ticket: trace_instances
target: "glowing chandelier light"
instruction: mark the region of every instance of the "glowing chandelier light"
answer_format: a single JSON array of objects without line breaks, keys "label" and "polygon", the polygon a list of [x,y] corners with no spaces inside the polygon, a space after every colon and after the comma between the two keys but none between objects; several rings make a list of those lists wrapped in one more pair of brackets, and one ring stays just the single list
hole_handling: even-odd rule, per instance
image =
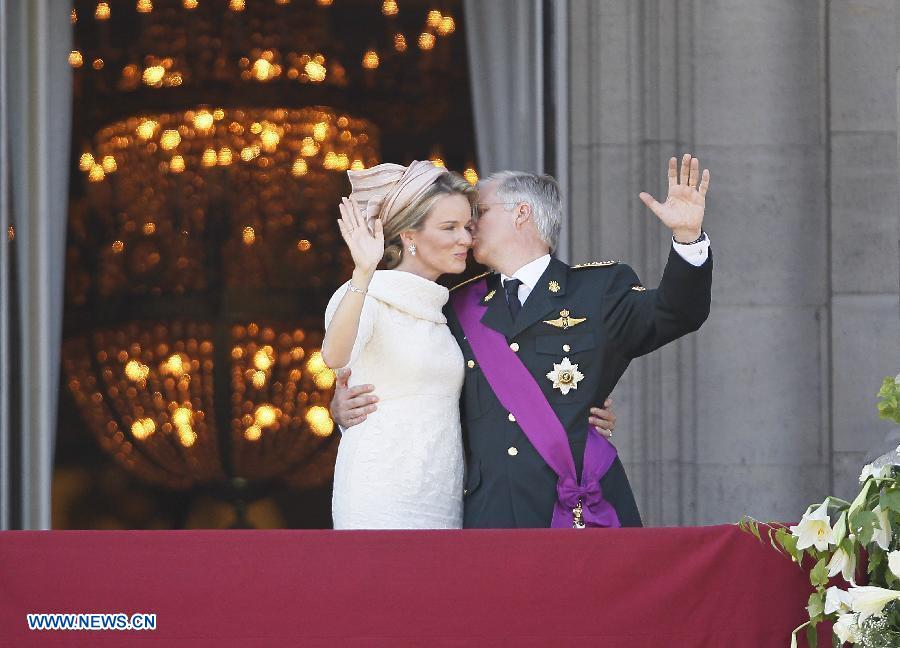
[{"label": "glowing chandelier light", "polygon": [[[81,0],[72,11],[72,22],[84,29],[85,39],[71,54],[70,63],[77,68],[90,68],[97,83],[123,92],[238,81],[261,85],[282,82],[295,86],[349,87],[378,86],[391,90],[416,77],[402,71],[412,66],[439,69],[448,64],[447,40],[457,31],[456,19],[449,10],[410,0],[193,0],[161,0],[139,3]],[[343,39],[342,26],[352,21],[367,25],[367,37],[360,42]],[[139,25],[137,38],[120,36],[114,25]]]},{"label": "glowing chandelier light", "polygon": [[[76,106],[84,105],[78,123],[89,132],[77,143],[76,162],[84,180],[70,211],[63,366],[67,385],[83,421],[114,460],[148,482],[176,489],[218,488],[226,499],[240,503],[263,495],[277,482],[308,489],[330,480],[338,440],[327,408],[335,378],[321,360],[322,311],[337,278],[348,274],[350,260],[333,225],[335,204],[346,189],[346,170],[367,168],[381,161],[381,129],[357,108],[363,104],[385,124],[427,124],[447,107],[440,99],[451,60],[444,45],[457,28],[450,12],[398,0],[141,0],[127,3],[77,0],[72,11],[77,43],[68,60],[75,70]],[[367,43],[335,38],[335,26],[348,17],[383,22]],[[395,100],[401,94],[409,99],[401,108]]]},{"label": "glowing chandelier light", "polygon": [[202,174],[207,169],[232,167],[236,169],[256,171],[260,176],[279,168],[289,168],[293,176],[300,177],[310,172],[362,169],[377,163],[379,146],[376,127],[368,120],[338,114],[326,107],[295,109],[211,109],[203,107],[181,113],[146,114],[110,124],[97,134],[94,150],[83,152],[78,167],[87,174],[88,182],[102,182],[107,175],[120,171],[138,175],[179,174],[189,168]]},{"label": "glowing chandelier light", "polygon": [[184,488],[225,479],[218,426],[226,427],[233,472],[245,479],[262,480],[279,478],[296,487],[313,487],[329,480],[334,457],[333,424],[327,410],[327,393],[334,383],[334,374],[325,367],[318,350],[321,339],[319,332],[255,324],[231,326],[227,351],[231,392],[227,421],[216,420],[214,329],[208,322],[177,321],[148,324],[133,322],[115,328],[94,330],[90,338],[72,338],[65,344],[64,363],[69,389],[103,447],[120,463],[147,481],[172,488]]}]

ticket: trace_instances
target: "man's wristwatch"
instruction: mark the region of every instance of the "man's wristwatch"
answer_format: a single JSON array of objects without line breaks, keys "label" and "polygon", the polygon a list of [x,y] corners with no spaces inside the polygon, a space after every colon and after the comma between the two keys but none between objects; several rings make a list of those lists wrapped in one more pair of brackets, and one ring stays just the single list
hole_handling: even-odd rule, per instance
[{"label": "man's wristwatch", "polygon": [[695,240],[691,242],[687,243],[681,242],[676,239],[674,235],[672,237],[674,243],[681,245],[693,245],[703,241],[706,239],[706,235],[705,231],[701,230],[700,236]]}]

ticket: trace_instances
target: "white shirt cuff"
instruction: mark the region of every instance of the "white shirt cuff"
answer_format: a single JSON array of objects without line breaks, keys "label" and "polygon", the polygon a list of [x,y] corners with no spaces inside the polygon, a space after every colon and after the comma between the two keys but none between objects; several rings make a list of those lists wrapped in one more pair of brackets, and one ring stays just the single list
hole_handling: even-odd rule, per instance
[{"label": "white shirt cuff", "polygon": [[678,254],[687,262],[696,267],[702,266],[709,257],[710,238],[705,234],[703,240],[692,244],[684,244],[676,242],[673,235],[673,247]]}]

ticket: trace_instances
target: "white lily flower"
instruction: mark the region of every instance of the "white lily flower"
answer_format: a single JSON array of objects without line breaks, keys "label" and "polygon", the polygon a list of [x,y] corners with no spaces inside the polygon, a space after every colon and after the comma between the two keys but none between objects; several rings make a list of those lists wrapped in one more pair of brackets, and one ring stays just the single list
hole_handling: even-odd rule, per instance
[{"label": "white lily flower", "polygon": [[897,384],[900,385],[900,374],[899,374],[895,377],[894,381],[896,385]]},{"label": "white lily flower", "polygon": [[873,465],[870,463],[864,465],[860,474],[859,479],[859,483],[864,483],[868,477],[870,477],[873,473]]},{"label": "white lily flower", "polygon": [[857,622],[857,614],[845,613],[839,616],[833,627],[833,631],[842,643],[855,643],[859,638],[859,630]]},{"label": "white lily flower", "polygon": [[832,535],[832,530],[827,511],[827,501],[821,504],[816,510],[803,516],[799,524],[790,528],[792,535],[798,538],[797,549],[802,550],[814,545],[819,551],[828,549],[830,539]]},{"label": "white lily flower", "polygon": [[900,550],[895,550],[888,553],[888,566],[891,572],[900,579]]},{"label": "white lily flower", "polygon": [[845,613],[850,611],[851,598],[848,592],[833,585],[826,590],[826,597],[824,607],[825,614],[831,614],[836,612]]},{"label": "white lily flower", "polygon": [[890,477],[892,468],[891,464],[886,464],[876,468],[871,463],[864,465],[859,478],[859,482],[864,483],[868,477],[873,477],[877,479],[884,479]]},{"label": "white lily flower", "polygon": [[875,530],[873,535],[873,539],[883,551],[889,550],[889,545],[892,535],[890,523],[888,517],[888,512],[877,505],[873,511],[875,514],[880,528]]},{"label": "white lily flower", "polygon": [[848,523],[848,512],[844,511],[838,515],[838,518],[832,530],[831,536],[829,540],[830,544],[834,546],[839,546],[844,539],[850,534],[851,530]]},{"label": "white lily flower", "polygon": [[837,540],[838,532],[840,531],[840,527],[836,524],[832,529],[831,533],[829,537],[829,541],[830,545],[836,546],[840,543]]},{"label": "white lily flower", "polygon": [[844,580],[855,586],[854,576],[855,576],[857,560],[855,554],[848,553],[843,548],[839,547],[832,556],[828,566],[829,571],[827,576],[833,577],[839,573],[841,573]]},{"label": "white lily flower", "polygon": [[852,610],[859,613],[859,622],[863,621],[867,618],[874,615],[880,615],[887,604],[892,601],[900,599],[900,591],[873,586],[860,586],[849,589]]}]

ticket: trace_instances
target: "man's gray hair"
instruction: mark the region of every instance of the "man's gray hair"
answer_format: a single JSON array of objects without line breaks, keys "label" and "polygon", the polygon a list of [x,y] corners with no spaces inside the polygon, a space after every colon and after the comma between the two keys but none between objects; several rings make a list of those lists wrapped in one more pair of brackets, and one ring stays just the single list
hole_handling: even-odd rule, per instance
[{"label": "man's gray hair", "polygon": [[495,183],[495,192],[500,201],[507,202],[526,203],[531,206],[535,225],[541,238],[549,247],[551,251],[556,250],[561,228],[561,201],[559,185],[551,175],[540,175],[515,171],[501,171],[490,175],[483,182]]}]

